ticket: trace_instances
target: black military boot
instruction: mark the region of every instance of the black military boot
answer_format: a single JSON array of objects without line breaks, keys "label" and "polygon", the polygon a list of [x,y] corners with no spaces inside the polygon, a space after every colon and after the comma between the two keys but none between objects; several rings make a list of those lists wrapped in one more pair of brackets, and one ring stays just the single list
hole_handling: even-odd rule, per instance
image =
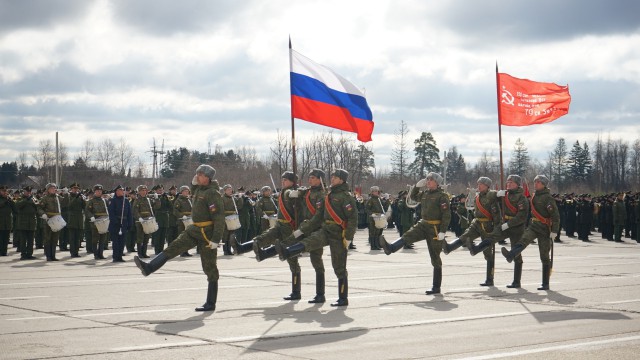
[{"label": "black military boot", "polygon": [[441,292],[441,288],[440,290],[442,279],[442,269],[443,268],[439,267],[438,268],[434,268],[433,277],[433,284],[432,288],[433,289],[425,291],[426,295],[440,294]]},{"label": "black military boot", "polygon": [[232,247],[236,255],[242,254],[250,251],[254,248],[253,247],[254,240],[249,241],[244,243],[240,243],[236,237],[232,236],[230,240],[231,247]]},{"label": "black military boot", "polygon": [[542,273],[542,283],[541,287],[538,287],[537,290],[549,290],[550,267],[550,265],[546,264],[543,264]]},{"label": "black military boot", "polygon": [[323,303],[326,301],[325,294],[325,276],[324,272],[316,272],[316,294],[314,298],[308,301],[308,303]]},{"label": "black military boot", "polygon": [[275,246],[278,254],[281,261],[284,261],[294,257],[302,253],[305,249],[304,244],[298,242],[288,247],[284,246],[281,242],[277,242]]},{"label": "black military boot", "polygon": [[381,246],[381,242],[380,238],[384,235],[380,235],[376,237],[373,237],[372,239],[372,243],[371,250],[382,250]]},{"label": "black military boot", "polygon": [[355,250],[356,248],[356,247],[353,242],[353,241],[349,244],[348,249],[351,250]]},{"label": "black military boot", "polygon": [[442,241],[443,244],[442,247],[443,252],[447,255],[451,252],[454,251],[463,245],[463,241],[458,238],[459,239],[456,239],[451,243],[450,244],[445,240]]},{"label": "black military boot", "polygon": [[46,259],[46,261],[51,261],[50,248],[50,247],[51,246],[47,245],[45,246],[44,247],[44,252]]},{"label": "black military boot", "polygon": [[516,262],[514,265],[514,279],[512,283],[512,284],[505,286],[508,288],[520,288],[521,286],[521,282],[522,268],[523,264],[520,262]]},{"label": "black military boot", "polygon": [[511,250],[510,251],[508,250],[504,247],[501,248],[501,252],[504,257],[506,258],[509,263],[511,263],[515,257],[523,251],[526,247],[526,246],[520,243],[513,245]]},{"label": "black military boot", "polygon": [[58,259],[56,257],[56,245],[52,243],[50,247],[50,252],[49,250],[50,256],[50,260],[53,261],[58,261]]},{"label": "black military boot", "polygon": [[141,258],[149,258],[149,256],[147,254],[147,249],[148,245],[147,242],[144,242],[141,246]]},{"label": "black military boot", "polygon": [[208,283],[208,289],[206,302],[200,307],[195,308],[195,311],[201,312],[208,311],[215,311],[217,299],[218,287],[218,281],[213,281]]},{"label": "black military boot", "polygon": [[231,241],[230,239],[224,243],[223,246],[223,255],[233,255],[233,253],[231,250],[230,240]]},{"label": "black military boot", "polygon": [[256,261],[260,262],[268,258],[278,255],[276,248],[274,245],[273,245],[266,248],[261,248],[255,249],[256,257]]},{"label": "black military boot", "polygon": [[348,282],[347,278],[342,278],[344,279],[338,279],[339,293],[339,297],[337,301],[331,304],[331,306],[335,307],[346,306],[349,304],[348,301]]},{"label": "black military boot", "polygon": [[494,262],[488,259],[487,263],[486,274],[486,278],[485,282],[480,284],[480,286],[494,286]]},{"label": "black military boot", "polygon": [[144,276],[147,276],[152,273],[156,271],[164,265],[168,260],[168,258],[164,252],[161,252],[153,259],[148,263],[143,261],[137,256],[134,257],[134,261],[136,265],[141,271]]},{"label": "black military boot", "polygon": [[291,294],[289,296],[282,298],[285,300],[300,300],[301,298],[301,282],[300,275],[302,275],[298,272],[299,273],[293,273],[291,282],[292,290]]},{"label": "black military boot", "polygon": [[490,240],[484,239],[477,245],[473,244],[472,245],[469,250],[471,255],[474,256],[481,252],[490,247],[492,243]]},{"label": "black military boot", "polygon": [[394,242],[392,243],[387,243],[385,238],[383,234],[379,238],[380,244],[386,255],[389,255],[397,251],[405,246],[405,242],[403,238],[401,237]]}]

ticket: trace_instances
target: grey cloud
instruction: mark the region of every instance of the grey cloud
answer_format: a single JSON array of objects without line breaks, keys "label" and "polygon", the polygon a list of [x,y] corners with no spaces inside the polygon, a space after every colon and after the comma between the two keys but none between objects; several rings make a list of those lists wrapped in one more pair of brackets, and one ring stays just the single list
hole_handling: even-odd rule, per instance
[{"label": "grey cloud", "polygon": [[0,34],[18,29],[31,28],[43,28],[83,16],[94,2],[82,0],[19,0],[4,0],[0,2]]}]

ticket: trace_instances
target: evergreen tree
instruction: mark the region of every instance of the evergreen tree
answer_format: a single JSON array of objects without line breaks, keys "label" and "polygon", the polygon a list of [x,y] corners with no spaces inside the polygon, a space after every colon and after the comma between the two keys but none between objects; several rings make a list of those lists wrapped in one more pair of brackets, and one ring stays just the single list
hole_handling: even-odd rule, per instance
[{"label": "evergreen tree", "polygon": [[519,137],[516,141],[511,160],[510,159],[509,166],[509,173],[519,175],[524,177],[529,166],[530,158],[528,151],[522,140]]},{"label": "evergreen tree", "polygon": [[554,181],[557,186],[559,191],[564,187],[567,170],[567,150],[566,143],[564,138],[559,138],[557,142],[556,146],[554,150],[550,155],[550,180]]},{"label": "evergreen tree", "polygon": [[448,183],[455,183],[453,182],[464,183],[466,180],[466,166],[464,158],[461,154],[459,154],[456,146],[452,146],[446,154],[446,175]]},{"label": "evergreen tree", "polygon": [[408,169],[411,174],[421,179],[425,177],[428,172],[439,172],[441,167],[441,161],[439,156],[440,154],[433,136],[430,132],[422,132],[421,136],[414,141],[415,146],[414,150],[415,154],[415,160],[410,164]]}]

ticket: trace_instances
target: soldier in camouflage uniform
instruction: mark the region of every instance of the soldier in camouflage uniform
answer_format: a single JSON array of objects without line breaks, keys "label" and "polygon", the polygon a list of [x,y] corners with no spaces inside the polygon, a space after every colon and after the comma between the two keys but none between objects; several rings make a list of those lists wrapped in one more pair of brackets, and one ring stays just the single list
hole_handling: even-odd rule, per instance
[{"label": "soldier in camouflage uniform", "polygon": [[45,222],[43,229],[43,243],[45,254],[47,261],[58,261],[55,255],[60,232],[53,232],[52,229],[46,221],[53,216],[61,215],[60,197],[57,193],[57,185],[54,183],[50,183],[45,186],[46,191],[46,195],[41,198],[38,207],[38,214]]},{"label": "soldier in camouflage uniform", "polygon": [[330,306],[348,306],[348,274],[346,266],[348,246],[353,240],[357,227],[358,216],[355,198],[348,190],[348,172],[342,169],[336,169],[331,176],[331,186],[329,192],[320,204],[316,203],[316,213],[310,220],[305,222],[293,234],[295,238],[306,237],[286,248],[283,243],[277,245],[281,260],[290,260],[305,251],[312,252],[329,245],[331,251],[332,265],[338,280],[338,300]]},{"label": "soldier in camouflage uniform", "polygon": [[[14,203],[10,196],[8,195],[7,190],[7,186],[3,185],[0,185],[0,256],[7,256],[8,246],[9,241],[10,237],[10,233],[13,227],[13,213],[15,212]],[[15,233],[14,236],[15,239]]]},{"label": "soldier in camouflage uniform", "polygon": [[560,216],[556,203],[547,187],[549,182],[548,178],[544,175],[539,175],[534,178],[534,184],[535,192],[530,201],[530,207],[532,215],[531,222],[525,231],[519,242],[512,246],[510,251],[504,247],[500,250],[510,264],[531,242],[537,239],[542,265],[542,286],[537,290],[549,290],[549,280],[553,264],[550,255],[553,243],[551,237],[551,233],[556,233],[560,231],[559,224]]},{"label": "soldier in camouflage uniform", "polygon": [[217,248],[223,234],[225,224],[224,219],[223,203],[218,182],[214,179],[216,171],[212,166],[202,164],[196,170],[196,174],[192,181],[193,204],[192,213],[193,224],[189,225],[168,247],[147,264],[138,257],[134,257],[134,261],[144,276],[147,276],[160,268],[170,259],[175,257],[196,246],[200,247],[201,260],[203,271],[207,275],[208,285],[207,297],[205,302],[201,307],[197,307],[195,311],[214,311],[216,307],[218,288],[219,272],[217,266]]},{"label": "soldier in camouflage uniform", "polygon": [[[498,201],[497,192],[490,189],[492,185],[491,179],[485,177],[481,177],[477,180],[478,190],[475,200],[475,208],[474,217],[468,229],[463,233],[461,237],[455,240],[450,244],[444,242],[442,248],[444,253],[448,254],[458,248],[465,243],[473,257],[477,252],[486,250],[485,257],[487,262],[485,282],[479,284],[482,286],[494,286],[493,277],[495,265],[492,250],[488,247],[492,244],[488,238],[490,233],[500,226],[502,221]],[[481,247],[476,247],[473,241],[478,238],[482,238],[483,242]]]},{"label": "soldier in camouflage uniform", "polygon": [[100,260],[105,259],[104,254],[104,250],[106,249],[108,242],[108,232],[100,234],[95,224],[96,219],[108,217],[108,203],[103,197],[103,186],[97,183],[93,188],[94,196],[86,202],[85,209],[85,215],[89,220],[91,225],[92,251],[95,260]]},{"label": "soldier in camouflage uniform", "polygon": [[[238,215],[238,211],[243,207],[244,203],[240,197],[233,195],[233,188],[231,184],[227,184],[223,186],[223,192],[222,196],[224,205],[224,209],[225,217],[232,215]],[[223,235],[223,255],[233,255],[233,252],[231,250],[231,237],[235,235],[235,230],[229,231],[225,224],[225,229]]]},{"label": "soldier in camouflage uniform", "polygon": [[83,236],[84,230],[84,220],[83,211],[85,207],[85,201],[80,191],[80,186],[78,183],[74,183],[69,186],[70,191],[62,197],[63,208],[67,208],[67,215],[68,219],[66,228],[69,242],[69,249],[71,258],[80,257],[79,251]]},{"label": "soldier in camouflage uniform", "polygon": [[23,188],[23,193],[21,198],[15,203],[16,212],[17,213],[14,232],[14,242],[17,234],[20,240],[20,244],[19,248],[21,252],[21,260],[32,260],[37,258],[33,256],[34,240],[35,232],[37,225],[37,206],[32,195],[32,188],[29,186]]},{"label": "soldier in camouflage uniform", "polygon": [[270,228],[269,221],[269,216],[276,214],[278,210],[274,200],[271,195],[271,190],[269,186],[264,186],[261,190],[262,195],[258,200],[255,205],[256,217],[260,223],[258,231],[259,235],[260,234],[266,231]]},{"label": "soldier in camouflage uniform", "polygon": [[147,196],[148,189],[146,185],[140,185],[137,187],[138,197],[134,202],[132,206],[133,218],[136,219],[136,240],[138,251],[138,256],[141,258],[148,258],[147,252],[147,248],[149,240],[152,236],[152,234],[145,234],[141,223],[143,220],[155,216],[153,210],[159,208],[161,202],[153,201]]},{"label": "soldier in camouflage uniform", "polygon": [[[251,241],[240,244],[234,240],[232,244],[237,255],[247,252],[252,249],[255,251],[257,262],[277,255],[276,244],[282,242],[286,246],[291,245],[288,241],[289,237],[297,227],[297,217],[296,213],[298,210],[296,205],[297,201],[297,197],[291,197],[291,192],[296,190],[298,177],[292,171],[286,171],[282,174],[281,181],[282,187],[278,200],[278,221],[275,227],[269,229],[256,237]],[[292,276],[292,293],[288,296],[284,297],[284,300],[297,300],[301,299],[300,286],[300,268],[297,256],[287,260],[289,265]]]},{"label": "soldier in camouflage uniform", "polygon": [[[433,285],[431,289],[426,291],[426,295],[439,294],[442,280],[442,262],[440,258],[441,253],[446,230],[448,228],[451,218],[451,213],[449,207],[450,202],[448,194],[444,192],[441,186],[443,182],[442,176],[436,173],[430,172],[425,179],[421,179],[412,190],[409,196],[416,202],[420,202],[421,210],[420,212],[422,219],[401,237],[392,243],[387,243],[383,234],[380,241],[382,247],[387,255],[389,255],[404,247],[405,244],[411,244],[421,240],[426,239],[427,245],[431,260],[431,263],[434,268],[433,277]],[[425,190],[420,189],[426,186]]]},{"label": "soldier in camouflage uniform", "polygon": [[[174,202],[174,207],[173,211],[174,215],[178,220],[178,229],[177,236],[180,236],[186,229],[184,223],[187,219],[192,217],[192,202],[190,194],[190,190],[188,186],[180,186],[180,194],[176,198]],[[186,250],[183,254],[179,255],[182,257],[191,257],[192,255]]]},{"label": "soldier in camouflage uniform", "polygon": [[378,229],[375,225],[374,219],[371,217],[374,215],[381,215],[385,213],[384,208],[382,202],[380,198],[380,190],[378,186],[372,186],[370,189],[369,199],[367,201],[365,205],[365,209],[367,214],[368,220],[368,225],[369,243],[371,250],[381,250],[380,245],[379,239],[383,232],[383,229]]}]

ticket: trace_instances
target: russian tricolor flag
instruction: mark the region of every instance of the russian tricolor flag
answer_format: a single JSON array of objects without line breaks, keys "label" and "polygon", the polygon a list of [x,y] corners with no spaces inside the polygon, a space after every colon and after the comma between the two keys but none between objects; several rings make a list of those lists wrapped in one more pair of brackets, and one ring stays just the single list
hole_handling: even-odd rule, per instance
[{"label": "russian tricolor flag", "polygon": [[290,49],[291,55],[291,69],[290,76],[292,117],[345,131],[357,133],[358,140],[364,142],[371,141],[371,136],[374,126],[372,119],[372,113],[367,103],[363,92],[353,84],[330,69],[321,65]]}]

